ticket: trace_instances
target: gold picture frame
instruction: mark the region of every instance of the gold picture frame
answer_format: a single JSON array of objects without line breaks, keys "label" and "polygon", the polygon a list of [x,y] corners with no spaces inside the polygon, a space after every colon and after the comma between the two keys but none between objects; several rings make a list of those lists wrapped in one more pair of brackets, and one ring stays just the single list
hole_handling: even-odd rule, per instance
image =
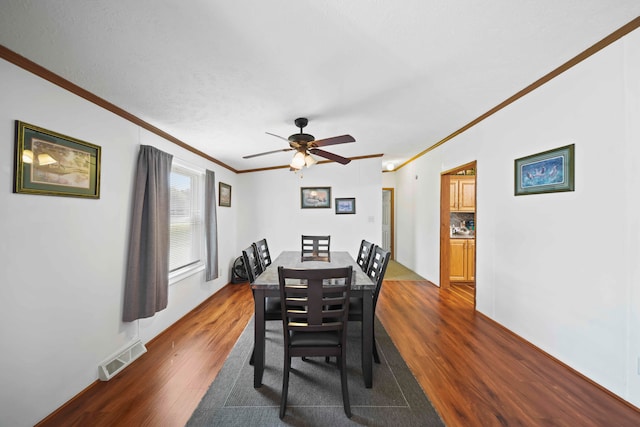
[{"label": "gold picture frame", "polygon": [[98,199],[100,195],[100,175],[101,147],[81,140],[20,121],[16,122],[14,193],[89,198]]}]

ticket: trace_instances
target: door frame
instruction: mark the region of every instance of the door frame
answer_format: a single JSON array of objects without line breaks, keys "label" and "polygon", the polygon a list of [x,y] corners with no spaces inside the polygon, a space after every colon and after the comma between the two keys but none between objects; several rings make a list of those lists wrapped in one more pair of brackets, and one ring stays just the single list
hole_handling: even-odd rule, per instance
[{"label": "door frame", "polygon": [[[451,287],[450,274],[450,246],[449,242],[450,238],[450,176],[455,174],[460,171],[473,168],[475,169],[476,183],[476,195],[477,193],[477,178],[478,172],[477,165],[477,161],[473,161],[441,173],[440,206],[440,289],[448,289]],[[476,213],[477,211],[477,196],[476,198]],[[477,215],[475,221],[477,225]],[[474,307],[475,305],[475,296],[474,298]]]},{"label": "door frame", "polygon": [[383,187],[382,190],[385,191],[390,191],[390,253],[391,253],[390,257],[391,261],[395,259],[395,203],[394,199],[395,195],[394,192],[394,188],[390,187]]}]

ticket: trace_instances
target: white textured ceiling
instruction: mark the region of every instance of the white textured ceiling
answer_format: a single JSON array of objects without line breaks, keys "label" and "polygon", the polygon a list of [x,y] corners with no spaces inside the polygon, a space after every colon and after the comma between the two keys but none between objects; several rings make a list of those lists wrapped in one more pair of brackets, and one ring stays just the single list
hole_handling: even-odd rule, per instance
[{"label": "white textured ceiling", "polygon": [[357,142],[325,148],[346,157],[384,153],[380,163],[402,163],[444,138],[640,15],[640,0],[173,0],[0,0],[0,44],[114,104],[235,169],[244,170],[288,164],[292,153],[278,153],[247,160],[241,156],[288,147],[286,142],[264,133],[269,132],[286,137],[297,131],[292,120],[303,115],[311,120],[305,131],[320,139],[349,133]]}]

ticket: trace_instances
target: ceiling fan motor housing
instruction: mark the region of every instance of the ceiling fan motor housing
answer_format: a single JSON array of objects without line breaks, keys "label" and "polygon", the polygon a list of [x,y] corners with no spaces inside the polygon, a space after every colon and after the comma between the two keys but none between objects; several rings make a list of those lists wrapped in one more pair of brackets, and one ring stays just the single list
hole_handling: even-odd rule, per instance
[{"label": "ceiling fan motor housing", "polygon": [[309,134],[303,133],[298,133],[292,135],[288,137],[288,140],[292,142],[303,143],[307,143],[312,142],[315,140],[314,136]]}]

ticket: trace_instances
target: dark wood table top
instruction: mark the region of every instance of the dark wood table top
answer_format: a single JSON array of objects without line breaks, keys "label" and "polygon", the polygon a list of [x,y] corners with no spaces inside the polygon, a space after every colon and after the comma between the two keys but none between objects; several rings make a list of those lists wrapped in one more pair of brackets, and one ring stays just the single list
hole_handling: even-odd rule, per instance
[{"label": "dark wood table top", "polygon": [[353,290],[371,290],[375,288],[375,284],[361,269],[351,255],[347,252],[331,252],[331,262],[317,261],[301,261],[301,255],[300,251],[285,251],[280,254],[264,272],[258,276],[252,285],[253,289],[279,289],[278,266],[283,266],[289,268],[307,268],[311,269],[332,268],[345,267],[350,265],[353,266],[354,278],[351,288]]}]

